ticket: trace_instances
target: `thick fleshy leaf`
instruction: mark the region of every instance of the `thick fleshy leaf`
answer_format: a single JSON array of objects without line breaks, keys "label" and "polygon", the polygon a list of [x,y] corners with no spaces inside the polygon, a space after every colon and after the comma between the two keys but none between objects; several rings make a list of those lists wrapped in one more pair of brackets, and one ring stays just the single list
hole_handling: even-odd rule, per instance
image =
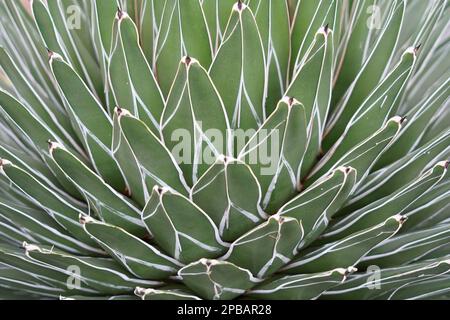
[{"label": "thick fleshy leaf", "polygon": [[313,41],[308,49],[306,57],[302,60],[293,76],[293,79],[287,91],[287,95],[294,98],[304,105],[305,110],[308,134],[305,157],[302,163],[300,175],[302,181],[311,169],[320,153],[321,149],[321,138],[323,134],[328,112],[331,95],[332,63],[333,51],[332,32],[327,25],[319,29],[316,33]]},{"label": "thick fleshy leaf", "polygon": [[162,92],[167,96],[177,71],[177,64],[183,56],[192,56],[199,60],[200,64],[208,68],[212,60],[212,49],[208,29],[202,8],[199,0],[190,1],[176,0],[166,0],[160,28],[157,41],[155,56],[156,73]]},{"label": "thick fleshy leaf", "polygon": [[98,28],[102,45],[106,53],[108,53],[112,47],[113,29],[113,23],[116,16],[118,8],[118,4],[116,0],[110,1],[96,0],[94,1],[95,7],[95,11],[97,15],[98,24]]},{"label": "thick fleshy leaf", "polygon": [[419,146],[421,139],[425,134],[425,130],[430,124],[430,122],[440,109],[448,102],[448,98],[450,94],[450,79],[447,79],[439,88],[422,103],[421,103],[407,114],[408,122],[396,141],[391,146],[388,150],[379,160],[375,168],[377,170],[383,168],[405,156]]},{"label": "thick fleshy leaf", "polygon": [[125,190],[125,185],[122,176],[110,150],[112,139],[112,122],[101,105],[82,80],[69,64],[60,59],[62,58],[54,53],[50,53],[50,62],[52,71],[65,98],[68,111],[71,117],[71,121],[81,140],[83,140],[86,148],[95,168],[105,180],[117,190]]},{"label": "thick fleshy leaf", "polygon": [[57,144],[52,143],[50,149],[51,156],[58,166],[66,175],[71,182],[76,185],[86,198],[94,204],[97,214],[106,222],[121,227],[134,234],[142,235],[144,231],[143,225],[140,219],[140,210],[134,206],[131,202],[122,195],[115,191],[90,169],[80,161],[72,154]]},{"label": "thick fleshy leaf", "polygon": [[184,57],[181,62],[172,88],[169,95],[162,119],[161,129],[163,134],[165,144],[176,158],[184,174],[189,185],[195,184],[200,176],[204,174],[210,165],[214,164],[218,156],[222,154],[229,154],[230,150],[228,136],[230,128],[222,101],[207,72],[196,60],[190,57]]},{"label": "thick fleshy leaf", "polygon": [[259,0],[249,1],[249,6],[254,13],[255,17],[262,39],[267,59],[267,73],[268,79],[267,88],[266,115],[269,116],[275,109],[279,100],[282,98],[285,92],[289,74],[290,50],[291,42],[288,6],[287,1]]},{"label": "thick fleshy leaf", "polygon": [[163,254],[157,249],[122,229],[115,226],[106,224],[96,221],[91,218],[83,215],[80,219],[85,231],[93,239],[119,263],[129,272],[138,278],[159,280],[164,279],[171,275],[175,274],[180,265],[177,261]]},{"label": "thick fleshy leaf", "polygon": [[[358,69],[358,73],[352,82],[348,91],[345,95],[340,103],[335,109],[335,111],[330,121],[330,128],[327,133],[324,140],[324,146],[325,150],[329,150],[338,139],[344,131],[348,123],[360,106],[377,85],[382,77],[393,55],[393,50],[396,45],[404,16],[405,0],[395,0],[391,5],[386,22],[367,58]],[[367,23],[367,17],[362,12],[362,28],[368,28]],[[336,105],[339,102],[335,96],[334,101]],[[354,64],[354,60],[350,60]]]},{"label": "thick fleshy leaf", "polygon": [[397,233],[406,219],[402,216],[398,215],[388,219],[382,223],[331,243],[316,248],[312,248],[301,252],[300,256],[290,264],[282,269],[283,273],[295,274],[302,273],[312,273],[330,270],[337,266],[354,266],[369,252],[376,246],[388,239]]},{"label": "thick fleshy leaf", "polygon": [[291,98],[285,98],[279,104],[275,112],[271,114],[267,120],[249,141],[240,153],[238,158],[249,165],[260,182],[263,195],[262,200],[263,209],[270,213],[274,213],[288,200],[295,196],[300,188],[299,182],[301,169],[304,158],[305,148],[307,144],[307,120],[305,112],[305,107],[296,100]]},{"label": "thick fleshy leaf", "polygon": [[306,57],[308,51],[310,46],[314,41],[314,37],[317,30],[321,27],[328,24],[329,28],[336,32],[337,37],[339,33],[342,5],[340,0],[320,0],[315,2],[305,1],[297,1],[293,16],[291,35],[292,39],[291,58],[291,71],[294,75],[298,67]]},{"label": "thick fleshy leaf", "polygon": [[183,283],[191,289],[199,294],[202,298],[212,300],[231,300],[243,294],[262,280],[253,277],[250,271],[228,262],[224,261],[210,260],[203,259],[198,262],[188,265],[179,271],[179,275],[182,279]]},{"label": "thick fleshy leaf", "polygon": [[317,299],[325,291],[343,282],[349,274],[354,271],[353,267],[348,269],[337,269],[323,273],[309,274],[279,277],[269,280],[250,291],[247,295],[252,298],[268,300],[306,300]]},{"label": "thick fleshy leaf", "polygon": [[173,193],[166,189],[155,187],[151,197],[142,214],[142,220],[158,245],[173,257],[183,263],[189,263],[204,258],[215,258],[219,256],[224,252],[227,245],[220,238],[219,232],[211,219],[197,206],[188,199],[181,195]]},{"label": "thick fleshy leaf", "polygon": [[209,215],[219,229],[221,238],[225,241],[234,241],[240,236],[258,225],[267,216],[260,207],[261,197],[261,192],[258,180],[247,165],[237,160],[227,157],[221,157],[199,180],[194,186],[190,196],[193,201]]},{"label": "thick fleshy leaf", "polygon": [[223,41],[224,36],[227,25],[233,6],[236,2],[236,0],[202,0],[202,6],[208,26],[213,47],[213,51],[216,52]]},{"label": "thick fleshy leaf", "polygon": [[403,56],[401,61],[387,77],[375,89],[359,108],[348,123],[344,132],[334,146],[325,157],[327,161],[322,170],[330,167],[349,150],[367,138],[388,120],[391,115],[395,113],[405,88],[413,69],[416,58],[416,49],[410,47]]},{"label": "thick fleshy leaf", "polygon": [[370,252],[361,262],[361,266],[368,266],[375,265],[381,268],[385,268],[404,265],[413,263],[422,259],[423,256],[429,254],[439,248],[442,248],[450,242],[450,225],[445,224],[443,225],[434,227],[429,229],[403,234],[390,239]]},{"label": "thick fleshy leaf", "polygon": [[65,114],[55,108],[51,108],[49,103],[42,98],[32,84],[26,79],[25,75],[21,72],[16,64],[4,48],[0,47],[0,64],[4,72],[14,86],[16,92],[20,92],[20,98],[23,103],[24,108],[40,121],[54,133],[62,138],[64,142],[70,143],[76,146],[76,141],[72,140],[74,134],[70,126],[70,124]]},{"label": "thick fleshy leaf", "polygon": [[247,269],[259,278],[264,278],[278,271],[284,265],[290,261],[297,253],[297,249],[299,244],[303,238],[304,234],[302,226],[296,219],[288,217],[273,216],[265,223],[261,225],[244,235],[233,243],[228,253],[220,259],[231,262]]},{"label": "thick fleshy leaf", "polygon": [[113,45],[109,65],[109,78],[111,82],[111,88],[115,98],[116,104],[121,107],[132,111],[134,115],[142,120],[156,135],[159,130],[159,121],[163,112],[164,104],[163,98],[150,67],[139,44],[138,31],[133,21],[126,13],[119,11],[116,18],[115,25],[116,31],[113,38]]},{"label": "thick fleshy leaf", "polygon": [[364,184],[358,190],[354,198],[350,201],[344,211],[353,211],[395,192],[395,191],[408,184],[439,161],[450,157],[450,130],[447,130],[439,136],[422,147],[400,159],[391,165],[375,172],[368,176]]},{"label": "thick fleshy leaf", "polygon": [[103,294],[119,294],[125,292],[132,292],[136,286],[157,286],[162,284],[160,282],[133,278],[130,274],[124,271],[114,260],[106,258],[81,257],[54,250],[50,247],[42,247],[34,245],[24,244],[26,255],[34,262],[49,270],[48,272],[62,272],[66,277],[65,286],[72,283],[69,281],[79,280],[81,289],[85,286],[92,288]]},{"label": "thick fleshy leaf", "polygon": [[262,124],[266,117],[265,111],[266,89],[267,82],[266,77],[266,61],[263,45],[254,15],[248,6],[241,2],[237,2],[234,6],[224,37],[223,41],[211,66],[210,75],[223,100],[232,129],[239,128],[244,130],[257,128]]},{"label": "thick fleshy leaf", "polygon": [[34,178],[25,171],[10,163],[9,164],[2,160],[1,173],[3,174],[33,202],[44,210],[71,234],[78,239],[91,246],[93,252],[98,252],[94,243],[86,236],[79,223],[79,215],[85,213],[86,208],[81,208],[72,201],[63,195],[59,195],[51,190],[46,186]]},{"label": "thick fleshy leaf", "polygon": [[408,217],[408,210],[413,207],[414,203],[435,186],[446,175],[448,164],[447,162],[441,162],[409,184],[406,185],[394,193],[354,212],[333,223],[332,227],[328,229],[324,236],[325,238],[335,240],[380,223],[389,217],[395,214],[402,214]]},{"label": "thick fleshy leaf", "polygon": [[24,203],[20,207],[15,203],[0,198],[0,217],[4,218],[5,220],[13,222],[13,226],[28,232],[33,238],[43,244],[51,246],[52,245],[62,250],[77,254],[92,254],[93,247],[86,244],[85,243],[70,236],[64,228],[63,228],[44,212],[31,207],[27,207]]},{"label": "thick fleshy leaf", "polygon": [[305,237],[301,243],[299,249],[306,247],[323,233],[327,227],[333,216],[345,202],[352,191],[356,180],[356,171],[349,167],[343,167],[335,170],[329,175],[318,181],[298,196],[282,207],[279,211],[279,215],[295,218],[302,223],[305,233]]},{"label": "thick fleshy leaf", "polygon": [[[349,166],[354,168],[357,173],[357,180],[356,185],[359,185],[366,177],[377,160],[390,144],[395,140],[399,133],[406,118],[394,117],[387,121],[380,129],[348,151],[338,160],[335,163],[330,170],[332,170],[340,166]],[[326,168],[321,167],[320,163],[312,173],[312,177],[307,181],[313,181],[327,172]],[[323,158],[322,163],[326,163],[327,159]]]},{"label": "thick fleshy leaf", "polygon": [[423,262],[401,267],[397,267],[386,269],[374,269],[367,273],[351,276],[347,282],[330,290],[321,298],[325,299],[337,299],[341,300],[356,299],[374,299],[385,294],[385,299],[395,292],[400,288],[405,287],[409,284],[414,284],[421,280],[430,279],[434,279],[440,275],[444,275],[450,273],[450,261],[443,259],[435,259],[427,262]]},{"label": "thick fleshy leaf", "polygon": [[155,185],[160,185],[164,187],[169,187],[183,194],[187,193],[188,187],[181,171],[172,155],[165,145],[160,141],[142,121],[132,116],[128,111],[118,109],[119,115],[119,123],[123,137],[128,144],[139,166],[141,174],[144,178],[147,188],[144,192],[147,201],[149,194]]}]

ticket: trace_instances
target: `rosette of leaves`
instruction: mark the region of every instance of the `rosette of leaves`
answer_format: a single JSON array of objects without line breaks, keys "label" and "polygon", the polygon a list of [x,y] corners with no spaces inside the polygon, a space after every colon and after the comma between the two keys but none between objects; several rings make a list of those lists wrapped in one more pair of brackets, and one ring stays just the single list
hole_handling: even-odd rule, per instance
[{"label": "rosette of leaves", "polygon": [[[0,298],[132,299],[446,299],[450,293],[450,222],[448,161],[450,150],[448,1],[323,0],[319,1],[252,0],[235,2],[228,0],[33,0],[29,8],[14,0],[0,1]],[[240,147],[231,133],[238,131],[249,133]],[[180,149],[181,132],[186,133],[189,152]]]}]

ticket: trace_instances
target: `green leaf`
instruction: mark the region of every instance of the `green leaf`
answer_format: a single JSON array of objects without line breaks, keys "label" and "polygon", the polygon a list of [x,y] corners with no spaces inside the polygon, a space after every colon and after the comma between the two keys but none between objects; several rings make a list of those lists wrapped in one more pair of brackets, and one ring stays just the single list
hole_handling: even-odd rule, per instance
[{"label": "green leaf", "polygon": [[115,226],[96,221],[86,215],[80,218],[86,233],[90,236],[107,252],[130,273],[139,278],[143,279],[162,280],[176,273],[181,264],[175,260],[161,253],[159,250],[124,230]]},{"label": "green leaf", "polygon": [[[348,166],[354,168],[357,174],[356,185],[359,185],[366,177],[377,160],[390,144],[395,140],[399,133],[405,120],[404,118],[398,117],[394,117],[387,121],[380,129],[364,140],[349,150],[338,160],[333,165],[330,170],[332,170],[341,166]],[[324,162],[326,164],[328,160],[326,156],[322,160],[311,174],[311,176],[307,181],[313,181],[320,177],[328,171],[327,167],[323,167]]]},{"label": "green leaf", "polygon": [[24,203],[20,206],[13,202],[0,199],[0,217],[2,217],[8,221],[13,221],[13,225],[28,232],[35,239],[40,243],[56,247],[69,252],[77,254],[87,254],[92,253],[92,247],[70,236],[63,228],[44,212],[32,207],[27,207]]},{"label": "green leaf", "polygon": [[317,31],[305,57],[299,65],[294,74],[293,79],[287,91],[287,95],[294,98],[304,105],[306,115],[306,119],[308,134],[305,157],[303,161],[299,177],[303,180],[314,165],[321,149],[321,138],[328,112],[331,92],[332,64],[333,51],[332,36],[332,31],[326,26],[321,28]]},{"label": "green leaf", "polygon": [[265,110],[266,88],[266,62],[263,45],[254,15],[248,6],[241,2],[237,2],[234,6],[222,43],[211,66],[210,75],[223,100],[232,129],[239,128],[245,130],[258,128],[266,118]]},{"label": "green leaf", "polygon": [[304,232],[302,227],[298,220],[288,217],[272,216],[269,220],[241,237],[232,244],[228,253],[222,259],[240,266],[247,269],[259,278],[265,278],[278,271],[284,265],[290,261],[297,253],[297,249],[299,244],[303,238]]},{"label": "green leaf", "polygon": [[144,223],[153,237],[156,243],[166,252],[182,263],[189,263],[204,258],[216,258],[222,254],[227,246],[220,238],[219,232],[211,219],[198,207],[188,199],[181,195],[173,193],[167,189],[155,187],[151,197],[143,212],[142,217]]},{"label": "green leaf", "polygon": [[279,100],[282,98],[286,90],[289,74],[290,52],[291,42],[288,6],[287,1],[257,0],[249,2],[249,6],[254,13],[255,17],[262,39],[267,60],[267,73],[268,79],[267,88],[266,115],[270,115],[275,109]]},{"label": "green leaf", "polygon": [[98,23],[98,29],[102,45],[106,53],[109,53],[112,46],[113,30],[113,26],[114,20],[117,14],[118,8],[118,4],[116,0],[111,1],[95,0],[93,4],[95,5],[95,12],[97,17]]},{"label": "green leaf", "polygon": [[253,277],[249,271],[231,263],[224,261],[202,259],[185,267],[179,271],[179,276],[181,277],[184,284],[205,299],[214,300],[231,300],[243,294],[262,280]]},{"label": "green leaf", "polygon": [[396,112],[397,106],[400,102],[400,99],[412,72],[416,58],[416,49],[410,47],[404,54],[401,60],[393,70],[374,90],[355,113],[349,122],[344,132],[326,157],[327,161],[325,168],[329,168],[341,157],[349,150],[367,138],[381,126],[385,123],[390,116]]},{"label": "green leaf", "polygon": [[236,0],[202,0],[202,6],[209,31],[213,47],[213,51],[216,52],[222,42],[233,6],[236,2]]},{"label": "green leaf", "polygon": [[450,261],[442,258],[401,267],[397,267],[386,269],[374,269],[367,273],[359,274],[350,277],[348,281],[330,290],[320,298],[332,300],[333,299],[345,300],[356,299],[374,299],[380,296],[388,294],[385,298],[389,298],[389,293],[395,293],[398,289],[418,282],[418,278],[422,280],[429,279],[434,279],[440,275],[448,274],[450,271]]},{"label": "green leaf", "polygon": [[143,122],[131,115],[128,111],[119,109],[118,119],[122,134],[138,164],[141,173],[147,186],[147,190],[143,190],[146,195],[146,200],[148,200],[149,194],[155,185],[159,185],[173,189],[183,194],[187,194],[188,187],[181,171],[172,155],[165,145],[161,142]]},{"label": "green leaf", "polygon": [[125,185],[120,170],[117,163],[113,158],[110,148],[112,140],[112,122],[100,103],[92,94],[83,81],[74,70],[55,53],[51,53],[50,60],[51,69],[66,100],[66,105],[71,118],[72,124],[77,131],[80,139],[84,141],[86,148],[95,168],[105,180],[117,190],[125,190]]},{"label": "green leaf", "polygon": [[275,112],[271,114],[266,121],[249,141],[240,153],[238,158],[249,165],[259,180],[263,194],[262,201],[263,209],[270,213],[274,213],[287,201],[297,194],[299,188],[300,174],[307,142],[307,119],[305,113],[305,107],[295,99],[289,98],[285,98],[279,104]]},{"label": "green leaf", "polygon": [[383,268],[407,265],[415,262],[421,260],[424,255],[428,254],[438,248],[441,248],[448,244],[450,239],[450,227],[447,223],[443,225],[438,225],[432,228],[400,235],[390,239],[370,252],[361,262],[361,265],[366,266],[375,265]]},{"label": "green leaf", "polygon": [[252,298],[267,300],[308,300],[315,299],[321,296],[322,293],[335,286],[343,282],[346,278],[354,270],[351,268],[347,269],[336,269],[327,272],[303,275],[285,276],[279,276],[267,281],[264,283],[251,290],[247,295]]},{"label": "green leaf", "polygon": [[71,182],[78,187],[85,197],[93,203],[99,216],[106,222],[121,227],[134,234],[143,235],[145,230],[140,219],[140,210],[133,205],[130,201],[113,189],[91,170],[81,162],[72,154],[57,144],[52,143],[50,150],[51,156],[58,166],[66,175]]},{"label": "green leaf", "polygon": [[[17,92],[20,98],[23,102],[23,107],[53,132],[62,138],[64,142],[68,142],[76,146],[76,142],[73,137],[74,134],[66,117],[67,116],[60,111],[50,107],[49,104],[44,101],[37,91],[22,72],[19,69],[13,60],[4,48],[0,47],[0,64],[5,73],[13,84],[15,92]],[[7,93],[2,92],[2,95]]]},{"label": "green leaf", "polygon": [[113,135],[112,148],[114,156],[122,170],[126,185],[126,193],[142,207],[144,207],[146,203],[146,183],[138,161],[123,133],[119,119],[124,110],[117,108],[114,110],[113,127]]},{"label": "green leaf", "polygon": [[425,131],[432,121],[433,117],[437,114],[438,110],[443,107],[448,100],[450,93],[450,79],[447,79],[441,86],[421,103],[407,114],[408,120],[404,129],[401,133],[396,141],[392,144],[388,150],[380,159],[374,169],[377,170],[387,166],[405,156],[419,146],[421,139],[425,134]]},{"label": "green leaf", "polygon": [[349,236],[316,248],[312,248],[301,252],[299,257],[290,264],[283,268],[281,272],[290,274],[324,272],[330,270],[337,266],[354,266],[369,252],[376,246],[388,239],[397,233],[406,219],[402,216],[398,215],[388,219],[382,223]]},{"label": "green leaf", "polygon": [[406,185],[392,194],[370,204],[336,221],[323,237],[334,239],[338,239],[382,222],[389,217],[395,214],[402,214],[408,217],[408,210],[413,207],[414,203],[441,181],[447,171],[448,162],[441,162],[410,183]]},{"label": "green leaf", "polygon": [[81,289],[86,287],[95,289],[99,294],[120,294],[126,292],[132,292],[136,286],[157,286],[162,284],[158,281],[142,280],[134,278],[112,259],[106,258],[83,257],[71,255],[66,253],[51,249],[51,247],[46,248],[34,245],[24,244],[27,256],[33,261],[41,265],[49,271],[46,272],[60,272],[64,274],[65,278],[63,284],[67,287],[71,280],[80,280]]},{"label": "green leaf", "polygon": [[159,123],[164,107],[164,101],[151,69],[139,44],[138,31],[135,24],[126,13],[119,11],[115,23],[116,30],[114,34],[112,51],[109,63],[109,77],[113,94],[117,105],[132,111],[134,115],[142,120],[157,135],[159,128]]},{"label": "green leaf", "polygon": [[[324,149],[329,150],[333,144],[337,141],[344,131],[348,123],[360,106],[377,85],[381,79],[392,57],[394,49],[398,40],[398,36],[402,25],[405,6],[405,0],[395,0],[391,6],[386,23],[379,35],[373,48],[357,74],[348,91],[343,98],[341,102],[335,109],[330,121],[330,128],[327,133],[324,140]],[[363,14],[363,19],[366,24],[367,20]],[[334,99],[335,103],[339,102]],[[367,24],[363,27],[367,28]]]},{"label": "green leaf", "polygon": [[85,208],[82,209],[76,206],[72,202],[62,195],[57,194],[34,178],[25,171],[14,165],[6,163],[3,160],[2,173],[29,199],[42,208],[54,219],[72,235],[86,244],[86,249],[89,246],[93,247],[90,250],[98,253],[99,251],[96,247],[95,243],[86,236],[79,223],[79,215],[84,213]]},{"label": "green leaf", "polygon": [[333,171],[327,176],[319,180],[295,198],[283,206],[279,211],[280,215],[294,218],[301,222],[305,231],[305,237],[301,243],[299,249],[307,247],[324,232],[334,215],[346,201],[353,189],[356,179],[356,172],[353,168],[347,167],[342,167]]},{"label": "green leaf", "polygon": [[316,2],[306,1],[298,1],[296,5],[292,25],[291,35],[292,39],[291,58],[291,73],[295,75],[295,71],[304,58],[305,59],[310,46],[314,41],[315,34],[320,27],[327,25],[333,30],[339,30],[340,1],[334,0],[329,1],[325,0],[315,1]]},{"label": "green leaf", "polygon": [[199,0],[194,0],[189,2],[181,0],[168,0],[166,1],[156,46],[155,59],[157,77],[163,94],[167,96],[177,71],[177,64],[183,56],[191,56],[196,58],[203,66],[207,67],[211,64],[212,58],[212,53],[211,42],[209,36],[208,29],[201,5]]},{"label": "green leaf", "polygon": [[184,57],[181,62],[162,117],[161,128],[165,144],[172,152],[184,173],[188,185],[194,185],[198,180],[215,161],[219,155],[224,154],[228,155],[230,151],[228,134],[230,128],[222,101],[207,72],[196,60],[190,57]]},{"label": "green leaf", "polygon": [[450,130],[449,129],[437,138],[431,141],[422,147],[400,159],[388,167],[373,173],[369,176],[365,182],[357,191],[353,199],[349,201],[348,205],[344,210],[348,212],[353,211],[395,192],[397,190],[414,180],[422,173],[429,169],[433,165],[442,160],[450,156]]},{"label": "green leaf", "polygon": [[261,198],[261,192],[258,180],[254,175],[249,167],[240,161],[226,157],[222,157],[202,176],[192,189],[190,197],[197,205],[205,211],[214,222],[219,229],[221,238],[225,241],[233,241],[246,232],[257,226],[266,216],[260,206]]}]

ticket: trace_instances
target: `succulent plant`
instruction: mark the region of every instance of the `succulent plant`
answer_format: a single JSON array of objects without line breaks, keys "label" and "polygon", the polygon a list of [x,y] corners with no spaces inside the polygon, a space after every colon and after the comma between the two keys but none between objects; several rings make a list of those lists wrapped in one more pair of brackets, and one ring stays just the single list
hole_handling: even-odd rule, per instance
[{"label": "succulent plant", "polygon": [[95,0],[34,0],[28,8],[15,0],[1,0],[0,5],[0,298],[129,299],[448,299],[450,295],[450,220],[448,159],[450,154],[449,71],[449,6],[447,0],[323,0],[319,1],[273,0]]}]

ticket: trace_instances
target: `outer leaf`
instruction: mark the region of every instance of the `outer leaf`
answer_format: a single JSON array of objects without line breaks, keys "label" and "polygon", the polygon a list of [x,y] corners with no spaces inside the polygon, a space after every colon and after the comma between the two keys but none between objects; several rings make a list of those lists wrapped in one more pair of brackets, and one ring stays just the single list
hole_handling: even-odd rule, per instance
[{"label": "outer leaf", "polygon": [[[432,279],[441,274],[448,274],[450,271],[450,261],[441,258],[424,262],[401,267],[397,267],[388,269],[382,269],[380,275],[375,275],[374,271],[364,274],[354,275],[345,283],[330,290],[321,298],[328,299],[373,299],[384,294],[395,292],[400,288],[418,282],[418,280]],[[381,290],[373,290],[379,288]]]},{"label": "outer leaf", "polygon": [[317,248],[312,248],[301,253],[299,257],[286,267],[282,269],[283,272],[291,274],[320,272],[330,270],[335,266],[344,265],[354,266],[374,247],[396,234],[400,229],[405,220],[403,216],[398,215],[390,218],[380,224],[338,240],[335,242],[327,244]]},{"label": "outer leaf", "polygon": [[282,207],[279,211],[279,215],[292,217],[302,222],[305,232],[305,237],[301,243],[299,249],[307,246],[324,232],[333,216],[339,209],[349,196],[355,184],[356,178],[356,172],[353,168],[343,167],[335,170],[329,175],[318,181],[305,191]]},{"label": "outer leaf", "polygon": [[105,222],[122,227],[132,233],[141,235],[145,232],[140,219],[140,212],[135,206],[122,195],[118,193],[114,190],[99,177],[81,162],[73,155],[56,144],[51,144],[50,155],[62,171],[66,174],[68,179],[78,187],[88,200],[95,204],[97,212]]},{"label": "outer leaf", "polygon": [[267,281],[249,292],[248,297],[267,300],[309,300],[318,298],[322,293],[344,281],[348,275],[354,269],[350,268],[348,270],[344,269],[336,269],[328,272],[304,275],[299,275],[279,277]]},{"label": "outer leaf", "polygon": [[156,134],[159,130],[159,120],[162,114],[164,103],[162,95],[154,77],[150,67],[139,44],[138,31],[135,25],[131,19],[126,13],[119,11],[116,18],[116,30],[109,67],[109,73],[112,89],[117,105],[132,111],[134,115],[142,120]]},{"label": "outer leaf", "polygon": [[231,300],[241,295],[261,281],[253,276],[248,270],[239,267],[231,263],[222,261],[202,259],[198,262],[188,265],[179,271],[179,275],[182,279],[184,284],[196,292],[203,298],[213,300]]},{"label": "outer leaf", "polygon": [[109,149],[112,139],[112,123],[108,116],[99,102],[92,94],[82,80],[72,68],[72,67],[55,54],[51,52],[50,61],[52,71],[66,100],[68,111],[71,116],[72,124],[79,133],[79,137],[83,140],[90,156],[96,169],[107,182],[118,190],[124,190],[125,186],[119,169],[117,163],[113,160],[112,155]]},{"label": "outer leaf", "polygon": [[189,56],[196,57],[205,68],[210,65],[212,58],[212,49],[206,22],[201,5],[199,0],[195,0],[189,2],[181,0],[167,0],[165,6],[158,37],[155,56],[156,66],[156,73],[162,92],[167,95],[177,71],[177,64],[183,56]]},{"label": "outer leaf", "polygon": [[176,259],[184,263],[189,263],[204,258],[215,258],[221,255],[227,246],[220,238],[219,232],[210,218],[201,209],[184,197],[180,195],[172,193],[168,190],[155,187],[151,197],[142,215],[143,221],[159,246]]},{"label": "outer leaf", "polygon": [[343,100],[336,110],[331,119],[331,128],[325,138],[324,143],[324,147],[327,151],[334,144],[344,131],[347,124],[366,97],[371,93],[382,77],[391,59],[398,39],[398,35],[402,24],[405,4],[404,0],[394,1],[385,25],[367,59],[364,63],[346,95],[344,96]]},{"label": "outer leaf", "polygon": [[25,195],[33,202],[47,211],[49,215],[68,231],[72,235],[87,245],[92,246],[92,252],[99,252],[94,242],[89,239],[84,233],[78,221],[79,214],[85,214],[82,209],[77,207],[63,196],[57,194],[34,178],[25,171],[14,165],[6,163],[3,160],[2,173]]},{"label": "outer leaf", "polygon": [[259,0],[255,0],[248,3],[254,14],[262,39],[267,60],[267,64],[268,88],[266,104],[266,115],[270,115],[275,109],[279,100],[282,98],[285,92],[289,74],[290,50],[291,43],[290,36],[289,14],[287,1]]},{"label": "outer leaf", "polygon": [[445,224],[443,225],[420,231],[404,234],[390,239],[382,245],[371,251],[360,263],[365,266],[375,265],[381,268],[401,266],[413,263],[422,259],[422,257],[448,244],[450,239],[450,226]]},{"label": "outer leaf", "polygon": [[258,128],[265,121],[266,77],[266,63],[264,49],[255,19],[249,7],[241,2],[237,2],[234,6],[224,37],[222,44],[211,66],[210,75],[223,100],[232,128],[240,128],[245,130]]},{"label": "outer leaf", "polygon": [[231,262],[247,269],[259,278],[267,277],[276,272],[284,265],[290,261],[297,253],[297,248],[304,235],[303,229],[300,223],[295,219],[287,217],[273,216],[268,221],[244,235],[233,243],[228,253],[220,259]]},{"label": "outer leaf", "polygon": [[141,173],[147,186],[147,190],[143,190],[147,200],[149,194],[155,185],[160,185],[164,187],[169,187],[183,194],[187,193],[188,187],[181,171],[171,153],[141,120],[132,117],[130,113],[125,110],[117,110],[120,112],[119,117],[119,123],[123,136],[128,144],[140,168]]},{"label": "outer leaf", "polygon": [[331,90],[332,67],[331,65],[333,53],[332,31],[326,26],[318,30],[313,41],[308,49],[306,57],[299,66],[287,91],[287,95],[296,99],[304,105],[306,116],[308,135],[307,147],[299,177],[303,180],[314,165],[321,148],[321,138],[328,112]]},{"label": "outer leaf", "polygon": [[[82,285],[82,287],[86,285],[104,294],[118,294],[132,291],[135,287],[144,285],[149,286],[156,286],[161,284],[157,281],[143,280],[133,278],[111,259],[100,258],[82,257],[75,256],[65,253],[46,248],[25,244],[26,255],[32,260],[51,270],[62,272],[66,275],[66,280],[64,284],[67,286],[67,280],[71,277],[78,277]],[[80,269],[78,276],[71,271],[75,265]]]},{"label": "outer leaf", "polygon": [[239,154],[239,159],[248,163],[260,181],[263,194],[262,204],[264,209],[271,213],[276,212],[284,203],[295,195],[299,189],[299,176],[304,158],[305,148],[307,144],[307,120],[305,112],[305,107],[296,100],[291,98],[285,98],[279,104],[276,110],[250,140]]},{"label": "outer leaf", "polygon": [[[394,117],[387,122],[384,126],[367,138],[345,153],[333,166],[331,170],[340,166],[349,166],[354,168],[357,173],[357,178],[356,185],[359,185],[363,179],[367,176],[370,170],[380,156],[384,151],[396,138],[401,130],[402,124],[406,119],[399,117]],[[309,181],[314,180],[326,173],[326,168],[322,168],[319,163],[317,168],[313,171],[312,176]],[[324,158],[322,163],[327,161]]]},{"label": "outer leaf", "polygon": [[195,184],[198,179],[215,161],[220,154],[229,154],[230,150],[228,137],[229,131],[229,125],[221,98],[204,68],[200,65],[198,61],[190,57],[184,57],[181,62],[163,114],[161,128],[166,146],[172,151],[184,173],[189,186]]},{"label": "outer leaf", "polygon": [[84,215],[81,220],[85,231],[119,263],[129,272],[138,278],[158,280],[164,279],[175,273],[180,265],[177,261],[164,255],[157,249],[129,233],[122,229],[114,226],[98,222]]},{"label": "outer leaf", "polygon": [[154,289],[150,289],[136,288],[135,295],[144,300],[154,300],[158,301],[169,300],[173,301],[178,300],[188,301],[193,300],[201,300],[200,298],[192,294],[181,289],[169,287],[169,288]]},{"label": "outer leaf", "polygon": [[261,198],[261,192],[258,180],[254,175],[249,167],[240,161],[226,157],[222,157],[203,175],[191,191],[191,199],[209,215],[219,229],[221,238],[226,241],[234,241],[241,235],[255,227],[266,217],[260,206]]},{"label": "outer leaf", "polygon": [[325,235],[325,237],[331,237],[331,239],[338,239],[347,236],[360,230],[366,229],[383,221],[394,214],[401,214],[408,216],[407,212],[421,196],[431,189],[443,178],[447,171],[448,162],[441,162],[432,169],[428,171],[409,184],[400,189],[391,195],[381,199],[348,215],[335,223],[333,225]]},{"label": "outer leaf", "polygon": [[348,124],[346,129],[333,148],[329,152],[330,154],[325,156],[326,160],[325,168],[328,168],[349,150],[368,137],[387,121],[390,116],[395,113],[400,100],[413,69],[416,58],[416,49],[410,47],[404,54],[401,61],[387,77],[380,84],[364,102],[354,115]]}]

